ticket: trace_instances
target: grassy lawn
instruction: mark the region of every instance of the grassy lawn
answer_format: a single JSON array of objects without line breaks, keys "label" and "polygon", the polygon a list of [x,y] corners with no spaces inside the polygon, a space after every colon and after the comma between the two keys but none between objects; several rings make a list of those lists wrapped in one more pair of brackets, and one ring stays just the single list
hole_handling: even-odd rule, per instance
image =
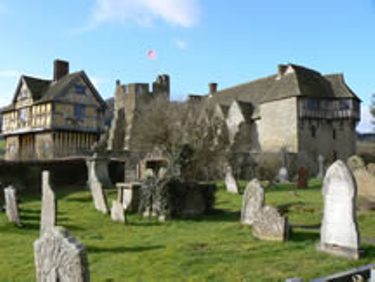
[{"label": "grassy lawn", "polygon": [[[298,277],[308,278],[317,277],[375,261],[375,246],[361,244],[367,255],[360,260],[355,261],[329,256],[315,251],[315,245],[319,240],[319,230],[295,229],[289,242],[283,243],[259,241],[252,236],[250,227],[242,227],[239,221],[242,196],[229,194],[222,189],[217,192],[216,210],[213,214],[193,220],[176,220],[162,224],[144,219],[135,214],[129,216],[129,226],[111,222],[109,216],[102,215],[94,209],[89,192],[83,190],[79,191],[68,188],[58,192],[58,224],[67,227],[75,237],[87,247],[92,281],[282,281],[289,277]],[[18,228],[6,222],[5,214],[0,214],[0,281],[35,281],[33,253],[33,241],[38,238],[40,205],[39,197],[24,194],[20,207],[23,227]],[[295,190],[293,185],[274,186],[266,190],[267,203],[279,206],[287,213],[291,224],[319,225],[322,215],[322,203],[320,185],[317,181],[311,181],[309,190]],[[358,215],[362,237],[375,237],[375,213],[367,212]],[[109,198],[115,198],[115,191],[109,191]]]}]

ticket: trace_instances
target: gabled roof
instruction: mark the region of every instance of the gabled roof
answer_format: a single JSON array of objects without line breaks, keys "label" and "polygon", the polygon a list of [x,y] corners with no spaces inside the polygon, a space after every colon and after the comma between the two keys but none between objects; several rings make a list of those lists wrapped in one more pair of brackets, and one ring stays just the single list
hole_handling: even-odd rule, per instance
[{"label": "gabled roof", "polygon": [[14,109],[14,105],[21,86],[23,81],[26,84],[30,91],[34,103],[41,103],[51,101],[57,101],[62,100],[63,95],[62,94],[80,78],[84,81],[99,103],[104,110],[107,107],[105,102],[91,82],[87,76],[84,71],[74,72],[63,77],[59,81],[45,80],[41,79],[23,75],[21,77],[17,87],[12,101],[12,105],[6,107],[3,112],[9,111]]},{"label": "gabled roof", "polygon": [[62,100],[62,94],[80,78],[84,80],[86,84],[89,88],[102,107],[106,108],[107,106],[105,102],[91,82],[83,70],[78,72],[72,73],[65,76],[56,82],[52,82],[50,86],[47,90],[37,102],[57,101]]},{"label": "gabled roof", "polygon": [[351,90],[349,86],[345,83],[344,76],[342,73],[338,73],[340,74],[335,74],[325,75],[325,77],[330,83],[335,97],[346,98],[351,98],[355,97],[359,100],[361,99]]},{"label": "gabled roof", "polygon": [[258,105],[263,103],[281,99],[300,96],[306,97],[325,98],[350,98],[359,99],[350,89],[346,84],[341,74],[323,76],[318,72],[298,65],[290,64],[283,66],[285,70],[281,73],[234,86],[217,92],[209,98],[210,102],[227,105],[231,104],[233,100],[239,100],[245,102],[249,102],[255,105]]},{"label": "gabled roof", "polygon": [[25,83],[29,90],[33,100],[38,100],[48,88],[51,82],[50,80],[46,80],[32,77],[24,75],[22,75],[20,79],[13,97],[12,104],[16,103],[17,96],[23,83]]}]

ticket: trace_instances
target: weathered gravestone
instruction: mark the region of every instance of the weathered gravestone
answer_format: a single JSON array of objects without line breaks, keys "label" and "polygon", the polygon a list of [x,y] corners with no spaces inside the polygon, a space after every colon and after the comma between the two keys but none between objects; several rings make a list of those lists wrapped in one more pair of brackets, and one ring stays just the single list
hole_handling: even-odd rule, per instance
[{"label": "weathered gravestone", "polygon": [[244,192],[243,199],[241,214],[241,223],[247,225],[252,225],[256,216],[260,213],[264,205],[264,191],[257,179],[253,179],[252,181],[248,183]]},{"label": "weathered gravestone", "polygon": [[98,157],[95,153],[94,156],[90,158],[87,159],[89,174],[95,174],[95,178],[105,187],[111,187],[113,186],[110,178],[108,169],[109,165],[109,159],[104,157]]},{"label": "weathered gravestone", "polygon": [[87,282],[90,280],[89,275],[89,270],[85,247],[69,234],[67,230],[61,227],[52,227],[46,229],[41,235],[39,239],[34,242],[34,251],[37,279],[40,282]]},{"label": "weathered gravestone", "polygon": [[365,200],[369,202],[375,202],[375,176],[370,173],[366,167],[362,167],[364,168],[359,168],[354,171],[353,174],[355,178],[357,185],[358,195],[362,197]]},{"label": "weathered gravestone", "polygon": [[375,177],[375,163],[369,163],[367,166],[367,170],[369,173]]},{"label": "weathered gravestone", "polygon": [[325,160],[324,156],[320,155],[318,157],[318,171],[317,178],[322,179],[324,178],[325,171],[324,170],[324,162]]},{"label": "weathered gravestone", "polygon": [[97,163],[94,159],[89,159],[88,161],[87,159],[88,173],[88,183],[93,199],[95,208],[99,211],[106,214],[108,213],[108,208],[105,194],[103,190],[102,184],[98,176],[96,167]]},{"label": "weathered gravestone", "polygon": [[55,194],[50,185],[49,178],[49,171],[43,171],[42,174],[42,198],[41,217],[40,226],[41,232],[44,232],[44,230],[50,227],[52,227],[56,225],[57,202],[55,196]]},{"label": "weathered gravestone", "polygon": [[360,156],[354,155],[350,157],[349,157],[347,161],[347,164],[350,169],[352,172],[356,170],[357,169],[364,168],[365,166],[365,164],[363,160]]},{"label": "weathered gravestone", "polygon": [[6,214],[8,218],[8,221],[17,224],[15,225],[20,225],[20,221],[18,207],[17,202],[16,189],[11,186],[8,187],[4,189],[4,193],[6,208]]},{"label": "weathered gravestone", "polygon": [[141,185],[138,183],[117,183],[116,185],[118,193],[117,200],[122,203],[123,207],[126,211],[134,212],[138,211],[139,203],[140,199],[140,189]]},{"label": "weathered gravestone", "polygon": [[303,166],[301,167],[300,167],[298,171],[297,188],[307,188],[308,186],[308,178],[309,174],[307,169]]},{"label": "weathered gravestone", "polygon": [[279,181],[281,183],[285,183],[289,181],[289,177],[287,168],[285,167],[281,167],[278,173],[277,177],[277,181]]},{"label": "weathered gravestone", "polygon": [[112,201],[111,214],[111,219],[114,221],[123,222],[124,224],[125,220],[124,209],[122,203],[116,200],[114,201]]},{"label": "weathered gravestone", "polygon": [[248,183],[243,198],[243,204],[241,212],[241,221],[243,224],[252,225],[253,235],[261,240],[284,241],[288,239],[289,233],[289,227],[287,218],[280,215],[276,208],[269,206],[264,206],[265,199],[264,198],[264,191],[258,180],[255,179]]},{"label": "weathered gravestone", "polygon": [[356,183],[348,167],[340,159],[329,167],[323,182],[324,210],[324,214],[321,229],[319,250],[336,255],[355,259],[359,259],[359,232],[356,220],[356,212],[355,205],[357,190]]},{"label": "weathered gravestone", "polygon": [[265,206],[261,211],[255,218],[252,226],[253,234],[256,237],[262,240],[279,241],[284,241],[288,239],[289,235],[289,226],[287,218],[280,215],[276,208],[269,206]]},{"label": "weathered gravestone", "polygon": [[238,187],[237,182],[234,177],[233,175],[231,166],[228,165],[226,168],[225,175],[225,180],[226,188],[228,192],[238,194]]}]

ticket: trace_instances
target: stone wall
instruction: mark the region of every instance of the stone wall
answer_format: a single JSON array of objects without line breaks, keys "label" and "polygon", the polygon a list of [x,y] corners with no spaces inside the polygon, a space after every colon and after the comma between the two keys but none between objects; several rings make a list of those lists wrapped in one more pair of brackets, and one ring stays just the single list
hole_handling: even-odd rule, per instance
[{"label": "stone wall", "polygon": [[19,155],[19,137],[17,136],[9,136],[5,138],[6,142],[6,147],[5,160],[14,160],[18,159]]},{"label": "stone wall", "polygon": [[[356,149],[356,138],[355,131],[352,120],[333,120],[335,121],[320,120],[314,119],[316,120],[299,120],[299,134],[298,139],[299,147],[299,151],[304,152],[308,152],[317,157],[320,153],[329,162],[339,159],[345,160],[350,156],[354,154]],[[315,138],[313,135],[315,130]]]},{"label": "stone wall", "polygon": [[36,155],[37,159],[52,159],[54,154],[52,153],[54,152],[53,145],[53,137],[52,133],[43,133],[41,134],[37,134],[35,137],[35,147]]},{"label": "stone wall", "polygon": [[260,119],[256,121],[257,130],[254,130],[258,135],[260,147],[261,151],[274,152],[280,151],[284,147],[290,152],[298,152],[297,113],[297,99],[293,96],[292,98],[284,99],[261,104],[259,107]]}]

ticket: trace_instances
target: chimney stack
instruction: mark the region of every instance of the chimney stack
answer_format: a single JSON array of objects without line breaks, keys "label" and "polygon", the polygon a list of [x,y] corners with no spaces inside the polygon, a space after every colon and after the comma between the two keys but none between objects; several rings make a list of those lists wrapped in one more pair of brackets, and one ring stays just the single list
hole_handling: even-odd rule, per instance
[{"label": "chimney stack", "polygon": [[288,65],[280,64],[278,66],[278,78],[281,78],[285,73],[287,71]]},{"label": "chimney stack", "polygon": [[218,84],[216,83],[209,83],[209,94],[212,95],[216,93],[217,92],[217,88]]},{"label": "chimney stack", "polygon": [[55,82],[59,80],[65,76],[65,75],[69,74],[69,62],[57,59],[54,62],[54,75],[53,79]]}]

